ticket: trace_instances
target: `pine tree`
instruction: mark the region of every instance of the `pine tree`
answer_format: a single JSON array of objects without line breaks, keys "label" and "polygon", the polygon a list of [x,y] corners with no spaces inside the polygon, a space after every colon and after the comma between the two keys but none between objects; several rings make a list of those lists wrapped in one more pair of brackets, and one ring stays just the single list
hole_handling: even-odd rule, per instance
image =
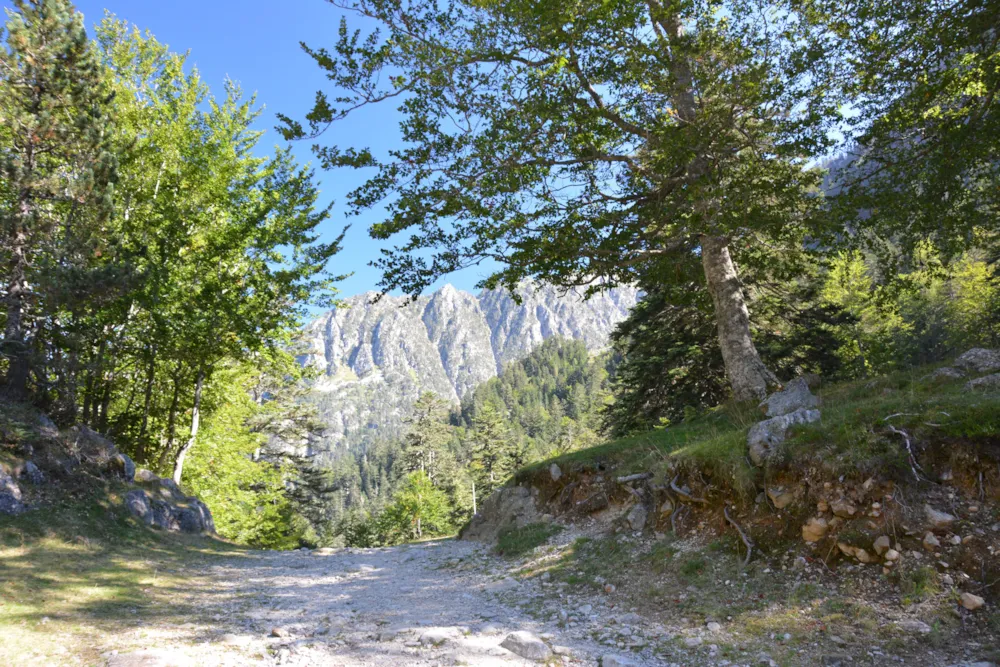
[{"label": "pine tree", "polygon": [[496,488],[504,483],[509,476],[523,461],[519,446],[511,437],[507,417],[492,403],[486,403],[477,412],[473,422],[473,430],[470,437],[472,454],[471,465],[479,496],[485,498]]},{"label": "pine tree", "polygon": [[6,317],[3,351],[9,360],[4,393],[19,400],[27,396],[29,376],[32,370],[32,336],[45,304],[39,286],[51,283],[52,273],[37,275],[42,268],[66,267],[101,255],[101,238],[86,227],[99,227],[110,214],[116,168],[114,156],[107,150],[109,123],[106,110],[109,99],[102,82],[101,64],[84,28],[83,19],[69,0],[15,0],[6,25],[8,34],[5,47],[0,52],[0,122],[7,129],[0,169],[9,193],[2,216],[4,243]]},{"label": "pine tree", "polygon": [[408,430],[403,439],[403,467],[406,472],[424,471],[432,483],[437,484],[441,481],[442,468],[448,468],[446,458],[450,454],[443,449],[450,436],[450,428],[445,422],[447,417],[448,405],[431,392],[425,392],[414,402],[412,416],[407,420]]}]

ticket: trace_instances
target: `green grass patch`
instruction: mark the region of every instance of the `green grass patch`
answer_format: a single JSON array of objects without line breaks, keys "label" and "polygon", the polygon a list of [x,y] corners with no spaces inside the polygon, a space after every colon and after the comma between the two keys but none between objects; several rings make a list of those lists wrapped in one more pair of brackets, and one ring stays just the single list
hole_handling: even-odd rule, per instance
[{"label": "green grass patch", "polygon": [[219,555],[240,556],[245,550],[211,538],[170,534],[151,530],[130,519],[121,504],[122,487],[87,478],[90,487],[61,488],[61,501],[0,521],[0,626],[4,639],[0,644],[0,664],[96,664],[111,637],[137,636],[144,624],[161,621],[176,626],[201,620],[211,623],[205,616],[214,612],[188,600],[197,586],[196,563]]},{"label": "green grass patch", "polygon": [[[964,379],[946,382],[927,379],[935,366],[925,366],[878,377],[825,385],[816,392],[823,400],[821,422],[793,427],[784,446],[786,463],[821,466],[834,475],[911,474],[904,438],[889,427],[905,431],[915,449],[931,443],[967,442],[994,442],[1000,430],[1000,392],[966,392]],[[544,472],[555,461],[563,470],[597,467],[614,470],[618,475],[649,471],[659,472],[693,470],[710,475],[713,486],[724,486],[748,499],[752,496],[760,472],[749,465],[747,459],[746,433],[751,425],[763,418],[756,405],[730,403],[674,426],[619,439],[528,466],[514,477],[518,484]]]},{"label": "green grass patch", "polygon": [[506,557],[513,558],[520,557],[545,543],[548,539],[561,531],[563,527],[550,523],[534,523],[521,527],[508,527],[501,530],[499,534],[496,549],[497,553]]}]

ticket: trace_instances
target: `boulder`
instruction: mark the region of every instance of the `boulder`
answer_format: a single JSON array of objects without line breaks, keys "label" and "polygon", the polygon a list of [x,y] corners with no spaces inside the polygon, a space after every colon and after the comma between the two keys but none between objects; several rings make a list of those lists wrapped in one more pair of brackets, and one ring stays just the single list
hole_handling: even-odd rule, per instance
[{"label": "boulder", "polygon": [[137,469],[134,475],[134,481],[137,483],[150,483],[158,481],[159,477],[147,469]]},{"label": "boulder", "polygon": [[158,498],[152,498],[144,489],[135,489],[125,494],[124,503],[127,510],[147,525],[169,531],[191,533],[214,532],[214,524],[209,509],[197,498],[186,498],[184,503],[175,505]]},{"label": "boulder", "polygon": [[984,376],[970,381],[964,386],[967,391],[991,391],[1000,389],[1000,373],[995,373],[993,374]]},{"label": "boulder", "polygon": [[553,655],[551,649],[539,638],[529,632],[523,631],[518,631],[510,634],[502,641],[501,646],[523,658],[540,662],[543,662],[550,659]]},{"label": "boulder", "polygon": [[641,503],[634,506],[629,512],[627,516],[627,520],[631,529],[634,531],[642,531],[645,527],[648,515],[648,512],[645,506]]},{"label": "boulder", "polygon": [[93,464],[103,468],[108,466],[119,453],[113,443],[102,435],[84,425],[76,425],[71,428],[69,433],[75,449],[83,462]]},{"label": "boulder", "polygon": [[128,455],[118,452],[111,460],[111,465],[117,474],[121,476],[124,481],[130,484],[134,481],[136,471],[136,467],[133,461]]},{"label": "boulder", "polygon": [[557,482],[562,476],[562,471],[556,463],[552,463],[549,469],[550,475],[553,482]]},{"label": "boulder", "polygon": [[773,455],[777,446],[784,442],[788,431],[793,425],[809,423],[819,421],[821,416],[818,410],[801,408],[788,414],[765,420],[754,425],[750,430],[747,437],[750,457],[754,464],[758,466],[764,465]]},{"label": "boulder", "polygon": [[13,515],[19,514],[26,510],[22,500],[22,493],[20,487],[14,477],[7,473],[0,467],[0,514]]},{"label": "boulder", "polygon": [[27,478],[30,483],[36,486],[44,484],[45,480],[45,476],[37,466],[32,461],[27,461],[21,473],[21,476]]},{"label": "boulder", "polygon": [[811,393],[807,378],[799,377],[790,382],[780,391],[776,392],[763,401],[759,407],[767,417],[772,418],[790,414],[801,409],[813,409],[819,407],[820,399]]},{"label": "boulder", "polygon": [[138,518],[148,525],[153,525],[153,518],[152,507],[150,499],[146,492],[140,489],[136,489],[128,492],[124,498],[124,504],[129,513]]},{"label": "boulder", "polygon": [[518,486],[499,488],[483,501],[478,512],[460,532],[460,539],[476,541],[491,542],[495,540],[500,530],[511,525],[519,527],[541,521],[541,515],[537,509],[534,498],[529,488]]},{"label": "boulder", "polygon": [[1000,350],[979,348],[973,348],[963,354],[956,359],[953,365],[968,372],[978,374],[995,373],[1000,371]]},{"label": "boulder", "polygon": [[873,548],[876,553],[881,556],[891,549],[891,541],[889,537],[885,535],[881,535],[874,541]]}]

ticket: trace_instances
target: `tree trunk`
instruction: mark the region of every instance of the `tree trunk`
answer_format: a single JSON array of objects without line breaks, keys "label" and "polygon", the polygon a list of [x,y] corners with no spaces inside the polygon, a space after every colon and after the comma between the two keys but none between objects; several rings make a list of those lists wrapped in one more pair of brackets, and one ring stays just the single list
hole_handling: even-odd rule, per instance
[{"label": "tree trunk", "polygon": [[150,353],[144,395],[143,415],[138,438],[136,457],[140,463],[144,461],[146,450],[146,435],[150,410],[155,374],[156,346],[154,345]]},{"label": "tree trunk", "polygon": [[24,338],[24,300],[27,289],[27,233],[22,218],[26,219],[30,211],[30,205],[24,193],[21,204],[21,214],[14,224],[14,230],[9,239],[10,259],[8,265],[8,280],[6,306],[7,319],[4,336],[5,351],[10,360],[5,381],[4,393],[7,398],[19,401],[27,399],[27,382],[30,369],[27,346]]},{"label": "tree trunk", "polygon": [[760,358],[753,342],[751,335],[748,311],[736,269],[730,255],[727,238],[714,236],[701,236],[701,255],[707,283],[715,308],[718,336],[727,375],[735,399],[739,401],[764,399],[770,388],[778,384],[776,377],[769,371]]},{"label": "tree trunk", "polygon": [[158,458],[157,470],[162,470],[165,466],[170,456],[172,456],[174,443],[176,439],[176,417],[179,405],[180,391],[180,363],[173,373],[173,390],[171,402],[168,410],[167,439],[165,444]]},{"label": "tree trunk", "polygon": [[203,386],[206,373],[203,366],[199,371],[196,382],[192,415],[192,420],[189,440],[182,446],[177,455],[174,468],[173,477],[176,484],[180,485],[183,471],[184,462],[187,454],[195,443],[199,428],[200,420],[200,408]]}]

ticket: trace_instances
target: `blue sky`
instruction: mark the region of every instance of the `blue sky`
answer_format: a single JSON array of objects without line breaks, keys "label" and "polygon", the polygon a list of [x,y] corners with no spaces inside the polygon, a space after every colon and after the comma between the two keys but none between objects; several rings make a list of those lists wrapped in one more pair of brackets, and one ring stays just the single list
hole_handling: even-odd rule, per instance
[{"label": "blue sky", "polygon": [[[300,40],[314,46],[333,46],[342,11],[324,0],[111,0],[75,0],[78,8],[84,15],[88,29],[102,19],[105,9],[150,32],[177,52],[191,51],[189,62],[197,66],[205,80],[219,95],[226,76],[240,83],[246,93],[258,92],[258,101],[266,106],[259,125],[268,130],[261,147],[268,152],[282,140],[273,129],[275,112],[301,119],[309,109],[317,89],[324,88],[325,78],[310,58],[300,50]],[[334,237],[348,221],[352,224],[344,250],[334,258],[331,267],[335,273],[355,273],[340,285],[341,295],[347,296],[374,289],[380,274],[367,263],[379,255],[380,242],[368,238],[368,224],[379,219],[380,211],[374,209],[360,216],[346,220],[346,193],[361,181],[362,171],[318,172],[324,200],[336,202],[324,237]],[[399,139],[395,108],[387,106],[369,110],[330,129],[323,141],[372,147],[378,154]],[[471,291],[484,271],[475,268],[451,275],[444,281]],[[307,141],[292,146],[302,162],[313,161]]]}]

